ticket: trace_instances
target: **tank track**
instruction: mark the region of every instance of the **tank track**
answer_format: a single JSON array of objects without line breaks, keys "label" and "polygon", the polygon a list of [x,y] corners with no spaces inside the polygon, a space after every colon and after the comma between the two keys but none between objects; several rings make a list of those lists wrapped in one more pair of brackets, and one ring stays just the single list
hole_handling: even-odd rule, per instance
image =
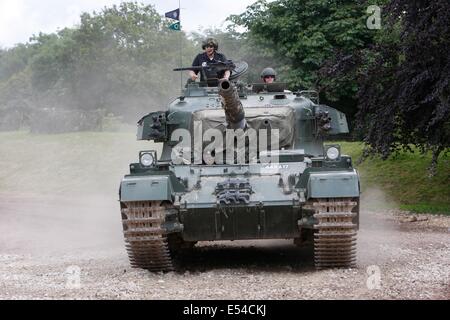
[{"label": "tank track", "polygon": [[128,255],[132,267],[145,269],[156,272],[161,271],[165,272],[174,271],[174,264],[167,231],[164,227],[166,216],[172,207],[168,204],[164,204],[160,202],[148,202],[123,202],[121,211],[125,242]]},{"label": "tank track", "polygon": [[352,209],[359,204],[351,199],[333,199],[317,199],[313,204],[315,211],[314,217],[317,222],[314,227],[316,231],[314,235],[314,257],[316,269],[339,268],[351,268],[356,267],[356,255],[357,225],[352,222],[357,213]]}]

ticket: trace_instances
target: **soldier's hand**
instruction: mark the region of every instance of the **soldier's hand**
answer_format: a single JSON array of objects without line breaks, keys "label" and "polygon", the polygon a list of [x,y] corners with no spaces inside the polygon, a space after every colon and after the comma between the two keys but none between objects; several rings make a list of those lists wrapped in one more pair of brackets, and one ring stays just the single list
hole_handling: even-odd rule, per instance
[{"label": "soldier's hand", "polygon": [[198,75],[194,74],[192,76],[191,74],[191,79],[192,81],[196,81],[199,77]]},{"label": "soldier's hand", "polygon": [[229,80],[230,74],[229,73],[225,73],[225,75],[219,80]]}]

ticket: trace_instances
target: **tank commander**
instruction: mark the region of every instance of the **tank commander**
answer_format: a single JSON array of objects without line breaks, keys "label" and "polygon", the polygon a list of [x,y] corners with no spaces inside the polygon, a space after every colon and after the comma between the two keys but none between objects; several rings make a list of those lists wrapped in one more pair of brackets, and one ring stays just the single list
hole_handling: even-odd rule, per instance
[{"label": "tank commander", "polygon": [[277,74],[276,71],[272,68],[268,67],[263,70],[261,74],[261,78],[264,83],[272,83],[277,80],[276,79]]},{"label": "tank commander", "polygon": [[[215,38],[210,37],[203,41],[202,44],[203,53],[199,53],[195,58],[191,66],[202,66],[206,67],[208,64],[220,62],[225,62],[228,60],[224,54],[217,52],[219,47],[218,42]],[[209,78],[230,79],[229,78],[231,74],[229,70],[225,70],[217,73],[212,70],[205,69],[206,77]],[[189,74],[190,78],[194,81],[199,78],[198,71],[190,71]],[[204,77],[203,72],[200,72],[200,81],[208,81]]]}]

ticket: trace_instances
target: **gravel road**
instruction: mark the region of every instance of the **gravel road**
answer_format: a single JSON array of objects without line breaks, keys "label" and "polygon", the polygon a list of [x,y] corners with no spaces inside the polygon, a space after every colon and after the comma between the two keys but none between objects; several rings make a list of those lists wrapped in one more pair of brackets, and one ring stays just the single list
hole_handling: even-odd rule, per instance
[{"label": "gravel road", "polygon": [[296,248],[289,240],[266,241],[201,243],[188,258],[188,264],[182,273],[155,274],[130,268],[123,244],[118,202],[106,197],[50,197],[10,194],[0,194],[0,299],[450,299],[450,217],[431,215],[412,216],[395,210],[362,210],[358,246],[358,267],[354,269],[315,271],[312,264],[312,253],[310,248]]}]

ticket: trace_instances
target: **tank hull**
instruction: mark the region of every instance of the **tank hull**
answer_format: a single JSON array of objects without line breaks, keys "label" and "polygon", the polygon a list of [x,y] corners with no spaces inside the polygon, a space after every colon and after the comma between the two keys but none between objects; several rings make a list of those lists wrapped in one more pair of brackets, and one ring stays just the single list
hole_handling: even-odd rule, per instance
[{"label": "tank hull", "polygon": [[[313,218],[314,210],[309,204],[312,200],[336,198],[358,199],[360,191],[358,174],[343,157],[341,161],[342,168],[331,167],[307,168],[306,162],[293,162],[265,165],[260,164],[246,165],[232,165],[170,166],[143,173],[138,172],[125,176],[121,184],[120,199],[122,203],[145,201],[158,201],[170,203],[176,213],[176,220],[178,227],[169,227],[174,232],[178,232],[184,241],[242,240],[253,239],[292,239],[300,237],[303,229],[313,229],[317,220]],[[352,220],[358,225],[359,215]]]}]

